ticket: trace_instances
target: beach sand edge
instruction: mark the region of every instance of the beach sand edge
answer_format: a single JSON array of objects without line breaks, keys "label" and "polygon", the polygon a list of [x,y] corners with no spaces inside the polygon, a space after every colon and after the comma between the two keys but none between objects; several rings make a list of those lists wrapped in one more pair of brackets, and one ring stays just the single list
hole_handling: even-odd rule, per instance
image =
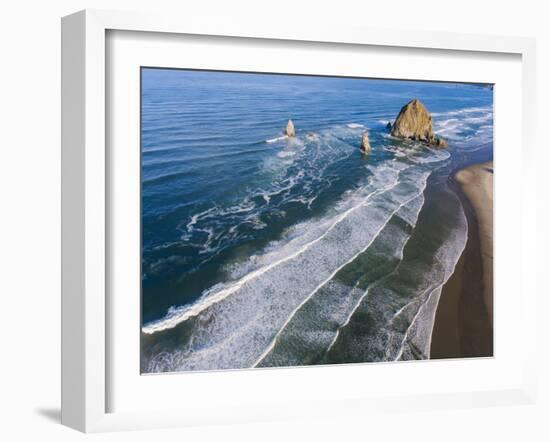
[{"label": "beach sand edge", "polygon": [[432,334],[430,359],[440,359],[466,357],[484,357],[493,355],[493,162],[486,162],[466,167],[455,174],[451,186],[461,200],[468,222],[468,238],[467,243],[453,274],[444,286],[436,312]]}]

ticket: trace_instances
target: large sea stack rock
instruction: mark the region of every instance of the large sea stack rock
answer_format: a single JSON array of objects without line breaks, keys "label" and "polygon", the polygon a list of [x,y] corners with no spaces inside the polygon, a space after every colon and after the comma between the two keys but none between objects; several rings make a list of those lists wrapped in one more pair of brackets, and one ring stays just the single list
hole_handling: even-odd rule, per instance
[{"label": "large sea stack rock", "polygon": [[363,153],[367,154],[371,152],[372,150],[372,148],[371,148],[367,132],[365,132],[362,137],[361,150]]},{"label": "large sea stack rock", "polygon": [[285,134],[289,137],[295,137],[295,129],[292,120],[288,120],[288,122],[285,130]]},{"label": "large sea stack rock", "polygon": [[433,131],[433,124],[431,115],[423,104],[417,99],[413,99],[401,109],[392,127],[391,135],[400,138],[409,139],[422,142],[436,148],[443,148],[447,147],[447,142],[443,139],[436,137]]}]

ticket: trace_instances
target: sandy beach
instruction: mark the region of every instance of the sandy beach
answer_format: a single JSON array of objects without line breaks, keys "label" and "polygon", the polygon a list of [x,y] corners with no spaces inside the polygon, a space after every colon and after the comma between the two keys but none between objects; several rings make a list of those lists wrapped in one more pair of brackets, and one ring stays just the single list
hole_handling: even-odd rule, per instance
[{"label": "sandy beach", "polygon": [[461,199],[468,221],[469,232],[467,245],[456,267],[453,275],[444,287],[436,315],[432,337],[431,358],[437,359],[444,358],[492,356],[493,350],[493,332],[492,328],[493,318],[493,163],[489,162],[471,166],[457,172],[454,177],[455,190]]},{"label": "sandy beach", "polygon": [[455,176],[456,181],[460,184],[464,192],[473,206],[478,224],[482,259],[484,291],[484,300],[488,311],[489,319],[492,325],[493,313],[493,162],[486,163],[472,166],[458,172]]}]

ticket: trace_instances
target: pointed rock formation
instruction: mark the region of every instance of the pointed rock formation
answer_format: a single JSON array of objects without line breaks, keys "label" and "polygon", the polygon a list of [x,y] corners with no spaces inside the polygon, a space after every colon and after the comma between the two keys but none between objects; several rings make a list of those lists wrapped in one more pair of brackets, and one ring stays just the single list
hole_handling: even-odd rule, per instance
[{"label": "pointed rock formation", "polygon": [[402,107],[392,127],[391,135],[401,138],[406,138],[426,142],[434,137],[432,125],[432,118],[426,108],[418,99],[414,99]]},{"label": "pointed rock formation", "polygon": [[391,135],[400,138],[409,139],[422,142],[436,148],[443,148],[447,147],[447,142],[443,139],[436,137],[433,131],[433,124],[431,115],[426,108],[418,99],[414,99],[405,105],[400,111],[391,129]]},{"label": "pointed rock formation", "polygon": [[365,132],[362,136],[361,151],[366,154],[370,153],[372,150],[372,148],[371,148],[367,132]]},{"label": "pointed rock formation", "polygon": [[285,130],[285,134],[289,137],[295,137],[295,129],[292,120],[288,120],[288,122]]},{"label": "pointed rock formation", "polygon": [[386,126],[386,130],[390,131],[392,130],[392,126],[391,122],[388,122]]}]

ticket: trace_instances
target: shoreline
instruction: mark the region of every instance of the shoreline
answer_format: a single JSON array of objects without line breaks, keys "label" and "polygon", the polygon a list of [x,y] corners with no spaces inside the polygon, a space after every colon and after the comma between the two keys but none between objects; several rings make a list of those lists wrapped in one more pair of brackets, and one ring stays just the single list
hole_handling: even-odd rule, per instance
[{"label": "shoreline", "polygon": [[493,273],[492,236],[493,220],[492,216],[493,200],[493,161],[469,166],[457,172],[451,182],[451,187],[461,200],[468,223],[468,237],[466,246],[456,266],[455,271],[443,288],[435,316],[430,353],[430,359],[439,359],[473,357],[485,357],[493,355]]}]

